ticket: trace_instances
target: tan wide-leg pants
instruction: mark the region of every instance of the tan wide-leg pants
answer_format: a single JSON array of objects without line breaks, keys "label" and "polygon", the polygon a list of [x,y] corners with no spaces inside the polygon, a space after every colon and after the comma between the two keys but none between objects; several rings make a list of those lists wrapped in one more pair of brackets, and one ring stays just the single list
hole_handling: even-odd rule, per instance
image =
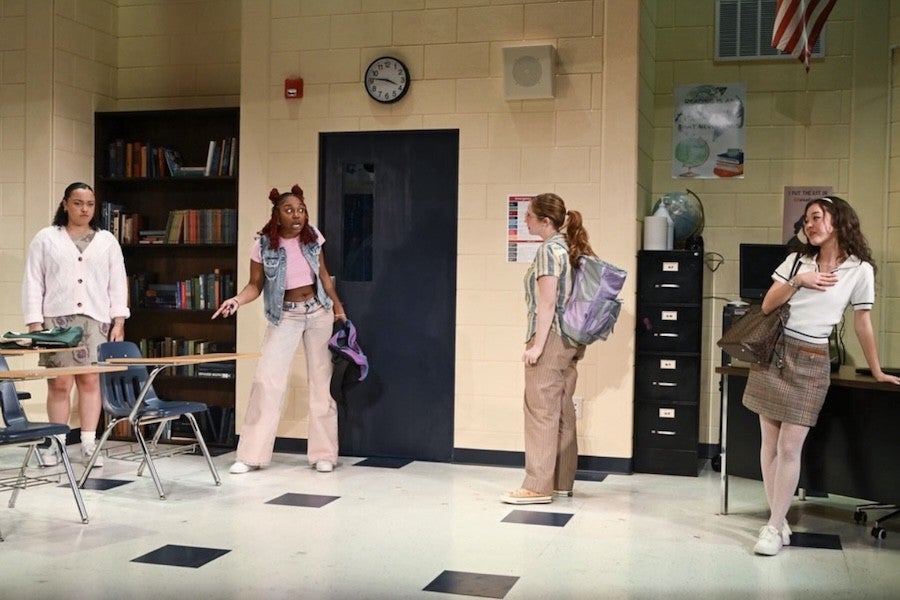
[{"label": "tan wide-leg pants", "polygon": [[522,488],[543,494],[550,494],[554,490],[572,490],[577,467],[577,448],[575,411],[572,399],[577,381],[577,361],[583,358],[585,347],[566,343],[556,332],[550,331],[545,347],[536,365],[525,365],[524,421],[526,474]]},{"label": "tan wide-leg pants", "polygon": [[248,407],[240,434],[236,459],[250,466],[265,466],[271,462],[278,425],[283,409],[285,392],[294,355],[302,339],[307,366],[309,397],[308,438],[308,458],[310,465],[324,459],[336,464],[338,455],[338,424],[336,403],[330,394],[330,383],[333,367],[327,344],[333,332],[333,310],[321,308],[310,314],[285,310],[279,326],[268,325],[261,348],[261,353],[253,379]]}]

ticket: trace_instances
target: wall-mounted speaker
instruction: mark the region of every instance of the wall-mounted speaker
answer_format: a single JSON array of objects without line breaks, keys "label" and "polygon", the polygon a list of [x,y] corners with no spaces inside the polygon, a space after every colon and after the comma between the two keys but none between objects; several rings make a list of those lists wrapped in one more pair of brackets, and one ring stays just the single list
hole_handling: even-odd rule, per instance
[{"label": "wall-mounted speaker", "polygon": [[551,45],[536,45],[532,46],[516,46],[503,48],[503,66],[504,92],[506,100],[553,98],[555,94],[555,48]]}]

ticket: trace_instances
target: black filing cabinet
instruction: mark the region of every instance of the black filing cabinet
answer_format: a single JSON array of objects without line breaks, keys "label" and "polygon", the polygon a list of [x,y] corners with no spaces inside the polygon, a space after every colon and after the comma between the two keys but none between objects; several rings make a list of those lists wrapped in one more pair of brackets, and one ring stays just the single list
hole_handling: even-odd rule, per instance
[{"label": "black filing cabinet", "polygon": [[637,297],[634,431],[634,468],[636,472],[697,476],[701,462],[699,458],[699,406],[700,394],[703,268],[703,253],[695,251],[655,251],[643,250],[638,255],[638,293]]}]

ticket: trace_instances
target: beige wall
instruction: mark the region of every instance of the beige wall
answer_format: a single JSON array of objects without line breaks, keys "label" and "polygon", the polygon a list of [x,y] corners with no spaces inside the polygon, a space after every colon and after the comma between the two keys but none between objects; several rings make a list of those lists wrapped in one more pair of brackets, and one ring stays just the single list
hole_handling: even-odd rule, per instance
[{"label": "beige wall", "polygon": [[[723,255],[725,264],[714,272],[707,268],[704,275],[704,374],[702,386],[701,441],[719,441],[719,402],[718,379],[713,370],[721,361],[715,343],[719,336],[724,299],[738,297],[737,263],[739,242],[781,243],[783,186],[798,185],[827,185],[855,206],[878,263],[878,297],[872,319],[879,336],[883,364],[900,364],[900,321],[898,317],[897,250],[887,253],[889,226],[897,248],[896,194],[888,204],[886,167],[888,86],[888,27],[890,13],[897,14],[897,2],[838,2],[827,23],[826,59],[814,61],[808,74],[797,60],[734,63],[713,61],[715,3],[684,0],[656,0],[656,26],[653,197],[688,186],[702,198],[706,213],[705,250]],[[744,82],[747,86],[745,178],[738,180],[672,180],[670,164],[674,86],[686,83]],[[850,320],[844,337],[854,363],[865,364]]]},{"label": "beige wall", "polygon": [[[521,450],[523,369],[520,361],[524,332],[522,278],[525,266],[505,263],[506,195],[555,191],[584,214],[596,249],[610,260],[634,270],[636,153],[636,133],[637,5],[630,0],[490,4],[486,2],[401,2],[244,2],[242,48],[242,132],[240,264],[245,264],[252,234],[267,217],[266,190],[300,182],[309,197],[316,198],[319,132],[438,128],[460,130],[455,446],[463,448]],[[584,416],[578,427],[583,455],[630,457],[631,448],[633,288],[628,288],[629,300],[617,334],[607,343],[591,347],[582,367],[578,394],[585,397]],[[507,102],[503,99],[501,49],[506,45],[552,43],[559,52],[559,73],[556,99]],[[369,100],[362,87],[361,73],[371,60],[385,52],[399,56],[411,67],[412,89],[402,101],[385,107]],[[306,411],[303,357],[298,355],[279,435],[305,437]],[[244,349],[257,347],[265,325],[260,312],[245,311],[239,323],[239,346]],[[283,79],[292,76],[304,77],[304,98],[293,101],[283,100]],[[247,398],[250,364],[239,369],[239,398]]]}]

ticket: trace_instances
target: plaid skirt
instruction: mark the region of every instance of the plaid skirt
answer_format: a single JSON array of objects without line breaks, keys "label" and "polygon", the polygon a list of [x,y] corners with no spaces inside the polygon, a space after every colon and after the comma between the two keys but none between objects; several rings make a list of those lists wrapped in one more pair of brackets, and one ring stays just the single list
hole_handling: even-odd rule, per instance
[{"label": "plaid skirt", "polygon": [[809,427],[815,426],[830,384],[830,365],[828,345],[811,344],[784,335],[784,345],[780,340],[775,353],[784,352],[784,367],[778,368],[774,359],[769,365],[752,364],[742,401],[745,407],[756,413],[776,421],[792,423]]}]

